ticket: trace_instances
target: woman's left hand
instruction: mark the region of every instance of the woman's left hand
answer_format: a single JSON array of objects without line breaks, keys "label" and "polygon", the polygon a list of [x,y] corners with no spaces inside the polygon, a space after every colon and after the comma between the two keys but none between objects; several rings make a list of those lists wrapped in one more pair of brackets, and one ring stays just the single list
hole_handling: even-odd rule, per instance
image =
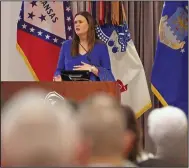
[{"label": "woman's left hand", "polygon": [[78,65],[74,66],[73,70],[86,70],[90,71],[92,66],[89,64],[82,62],[80,63],[83,65]]}]

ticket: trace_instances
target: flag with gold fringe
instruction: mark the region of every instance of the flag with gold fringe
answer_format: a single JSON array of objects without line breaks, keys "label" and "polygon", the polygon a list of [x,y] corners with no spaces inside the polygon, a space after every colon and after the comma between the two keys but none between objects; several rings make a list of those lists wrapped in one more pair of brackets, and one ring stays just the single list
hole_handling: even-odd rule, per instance
[{"label": "flag with gold fringe", "polygon": [[169,1],[170,2],[164,2],[164,5],[160,22],[159,29],[159,34],[156,52],[152,73],[151,85],[152,91],[164,106],[171,105],[182,109],[188,116],[188,1],[178,1],[173,2]]},{"label": "flag with gold fringe", "polygon": [[[108,50],[110,55],[112,70],[115,77],[120,87],[121,93],[121,103],[125,105],[132,107],[137,117],[139,117],[145,112],[150,109],[152,105],[146,78],[144,69],[142,63],[132,40],[131,35],[128,29],[127,23],[119,24],[120,22],[118,15],[113,15],[113,24],[105,24],[96,26],[96,31],[99,38],[107,44]],[[114,11],[119,10],[117,2],[110,2],[114,4]],[[125,12],[122,4],[122,10],[123,20],[126,20]]]},{"label": "flag with gold fringe", "polygon": [[34,77],[38,81],[52,81],[54,73],[56,69],[57,64],[61,45],[67,39],[72,39],[73,23],[73,17],[71,9],[70,2],[66,1],[61,2],[49,1],[23,1],[22,4],[18,22],[17,25],[17,48],[20,53],[23,57],[30,70]]}]

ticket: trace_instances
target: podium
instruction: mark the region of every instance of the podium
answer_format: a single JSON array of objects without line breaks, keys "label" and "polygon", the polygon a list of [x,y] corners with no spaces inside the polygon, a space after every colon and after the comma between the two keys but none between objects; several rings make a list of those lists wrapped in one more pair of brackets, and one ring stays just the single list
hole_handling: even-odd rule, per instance
[{"label": "podium", "polygon": [[121,95],[119,86],[117,82],[103,82],[83,81],[75,81],[77,82],[69,81],[65,81],[63,82],[1,82],[1,101],[4,103],[15,93],[23,89],[36,88],[40,88],[44,89],[48,92],[55,92],[62,96],[63,98],[76,101],[77,102],[81,101],[92,95],[96,93],[103,92],[108,94],[116,99],[120,102],[121,102]]}]

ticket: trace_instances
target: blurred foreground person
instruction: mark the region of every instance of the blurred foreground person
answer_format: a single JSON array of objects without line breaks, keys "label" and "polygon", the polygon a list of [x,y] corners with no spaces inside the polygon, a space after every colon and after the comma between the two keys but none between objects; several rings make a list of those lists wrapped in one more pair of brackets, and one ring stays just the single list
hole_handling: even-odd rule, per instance
[{"label": "blurred foreground person", "polygon": [[80,105],[78,114],[82,133],[83,133],[83,137],[86,142],[86,152],[89,159],[88,166],[119,166],[124,167],[125,163],[123,158],[123,154],[125,150],[125,145],[129,136],[125,132],[125,121],[122,109],[119,103],[113,98],[105,94],[98,94],[89,98],[84,102]]},{"label": "blurred foreground person", "polygon": [[149,134],[156,146],[157,151],[155,159],[151,159],[144,162],[139,165],[142,166],[187,166],[188,162],[188,156],[187,152],[188,148],[187,143],[188,143],[187,134],[188,126],[187,122],[187,118],[184,112],[180,109],[175,107],[168,106],[162,108],[153,110],[150,114],[148,118],[148,120]]},{"label": "blurred foreground person", "polygon": [[137,122],[137,119],[133,110],[130,106],[124,105],[122,105],[123,111],[124,109],[124,114],[126,122],[127,125],[125,127],[126,131],[130,134],[129,139],[127,142],[130,144],[126,145],[124,157],[126,158],[126,166],[131,167],[136,167],[137,163],[154,157],[153,154],[145,152],[142,148],[141,145],[141,131]]},{"label": "blurred foreground person", "polygon": [[77,123],[72,116],[72,109],[70,105],[65,101],[62,102],[61,105],[53,106],[49,103],[44,104],[44,98],[47,93],[45,91],[36,89],[32,89],[30,90],[22,91],[17,94],[7,103],[4,106],[1,118],[1,130],[2,146],[1,150],[2,162],[2,167],[6,167],[15,166],[19,167],[24,166],[24,167],[28,166],[32,167],[37,166],[59,166],[57,167],[72,165],[76,164],[77,158],[78,157],[77,150],[78,144],[80,141],[80,131]]}]

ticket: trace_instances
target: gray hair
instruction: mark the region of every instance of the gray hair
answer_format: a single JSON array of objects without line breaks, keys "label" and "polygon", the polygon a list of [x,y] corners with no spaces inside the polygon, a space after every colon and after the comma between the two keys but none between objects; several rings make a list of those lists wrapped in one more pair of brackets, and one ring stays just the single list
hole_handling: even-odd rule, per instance
[{"label": "gray hair", "polygon": [[44,103],[44,98],[47,93],[45,90],[37,89],[32,89],[20,92],[14,96],[9,102],[5,104],[2,115],[1,120],[2,125],[1,129],[2,141],[2,160],[4,160],[8,163],[4,163],[14,166],[62,166],[70,164],[74,161],[76,149],[77,145],[80,140],[80,131],[76,120],[72,116],[72,109],[66,101],[63,101],[61,105],[53,106],[48,103]]},{"label": "gray hair", "polygon": [[86,100],[79,108],[79,114],[78,112],[81,129],[83,132],[84,137],[91,140],[92,151],[92,155],[95,156],[110,156],[119,154],[123,152],[124,138],[125,126],[125,122],[123,114],[123,112],[120,105],[114,98],[102,93],[101,93],[94,95]]},{"label": "gray hair", "polygon": [[155,144],[157,148],[157,154],[161,157],[184,157],[184,153],[185,148],[187,148],[186,144],[187,140],[187,129],[188,125],[187,122],[187,118],[184,112],[180,109],[176,107],[168,106],[165,107],[153,110],[150,114],[148,118],[148,125],[149,129],[148,131],[150,136]]}]

